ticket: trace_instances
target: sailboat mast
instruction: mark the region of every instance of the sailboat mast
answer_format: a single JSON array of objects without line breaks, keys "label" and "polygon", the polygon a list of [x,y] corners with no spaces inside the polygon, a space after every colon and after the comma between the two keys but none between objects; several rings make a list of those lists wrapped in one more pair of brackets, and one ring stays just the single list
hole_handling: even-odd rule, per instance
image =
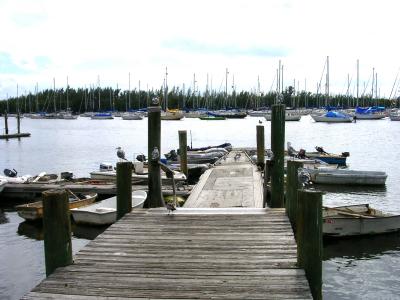
[{"label": "sailboat mast", "polygon": [[226,74],[225,78],[226,76],[225,80],[226,78],[225,82],[226,80],[225,93],[225,107],[226,109],[228,102],[227,104],[228,100],[227,87],[227,80],[229,72],[228,73],[228,68],[226,68],[226,72],[225,76]]},{"label": "sailboat mast", "polygon": [[371,102],[373,102],[374,96],[374,90],[375,74],[375,69],[373,66],[372,73],[372,77],[371,92]]},{"label": "sailboat mast", "polygon": [[130,96],[131,92],[129,91],[131,91],[130,86],[130,73],[129,71],[128,78],[128,106],[126,110],[128,110],[126,111],[130,110],[131,104]]},{"label": "sailboat mast", "polygon": [[100,86],[100,77],[98,74],[98,100],[99,112],[101,109],[101,101]]},{"label": "sailboat mast", "polygon": [[168,75],[167,67],[165,67],[165,111],[169,110],[168,109],[168,83],[167,79]]},{"label": "sailboat mast", "polygon": [[36,112],[39,112],[38,103],[38,83],[36,83],[36,88],[35,86],[36,92]]},{"label": "sailboat mast", "polygon": [[140,110],[140,88],[141,90],[140,83],[141,83],[139,79],[138,86],[138,107]]},{"label": "sailboat mast", "polygon": [[67,82],[66,95],[67,107],[67,111],[69,108],[69,96],[68,92],[69,88],[68,77],[67,75]]},{"label": "sailboat mast", "polygon": [[17,114],[19,111],[19,87],[17,83]]},{"label": "sailboat mast", "polygon": [[359,59],[357,59],[357,92],[356,105],[358,108],[359,102]]},{"label": "sailboat mast", "polygon": [[55,83],[55,79],[53,76],[53,98],[54,112],[56,112],[56,96]]}]

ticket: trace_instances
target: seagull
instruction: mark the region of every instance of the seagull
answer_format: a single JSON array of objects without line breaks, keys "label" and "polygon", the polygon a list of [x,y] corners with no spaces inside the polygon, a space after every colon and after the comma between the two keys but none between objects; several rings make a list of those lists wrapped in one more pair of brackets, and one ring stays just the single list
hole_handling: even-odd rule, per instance
[{"label": "seagull", "polygon": [[303,169],[299,169],[298,172],[298,180],[301,184],[303,188],[311,183],[311,178],[310,173]]},{"label": "seagull", "polygon": [[120,160],[126,160],[124,161],[128,160],[125,158],[125,153],[122,149],[121,147],[117,147],[116,150],[117,150],[117,154],[118,158],[122,159]]},{"label": "seagull", "polygon": [[166,207],[168,211],[168,215],[172,212],[176,210],[176,208],[173,204],[169,203],[166,203],[165,206]]},{"label": "seagull", "polygon": [[262,120],[257,121],[260,123],[258,124],[262,124]]}]

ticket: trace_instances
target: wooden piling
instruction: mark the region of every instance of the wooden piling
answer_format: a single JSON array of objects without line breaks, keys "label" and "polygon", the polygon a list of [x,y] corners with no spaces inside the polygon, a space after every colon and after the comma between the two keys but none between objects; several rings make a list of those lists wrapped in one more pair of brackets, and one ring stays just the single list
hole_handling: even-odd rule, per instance
[{"label": "wooden piling", "polygon": [[116,181],[117,193],[117,221],[121,218],[127,213],[131,212],[132,208],[132,163],[128,161],[122,162],[117,162],[117,177]]},{"label": "wooden piling", "polygon": [[160,103],[158,98],[153,98],[150,107],[148,107],[148,149],[149,171],[148,186],[149,184],[149,192],[148,199],[145,206],[151,208],[164,206],[164,203],[161,190],[161,182],[160,167],[159,162],[161,150],[161,110]]},{"label": "wooden piling", "polygon": [[5,126],[5,135],[8,135],[9,134],[8,125],[8,115],[6,110],[4,114]]},{"label": "wooden piling", "polygon": [[256,128],[257,149],[257,166],[258,166],[262,169],[264,168],[265,158],[265,143],[264,126],[262,125],[257,125]]},{"label": "wooden piling", "polygon": [[298,194],[297,192],[300,187],[298,179],[298,169],[303,167],[303,163],[298,161],[287,161],[287,170],[286,193],[286,197],[285,206],[287,214],[295,232],[296,229],[296,223],[298,203]]},{"label": "wooden piling", "polygon": [[17,133],[20,134],[20,111],[18,111],[17,116]]},{"label": "wooden piling", "polygon": [[272,161],[268,159],[269,160],[266,160],[264,167],[264,172],[263,191],[263,207],[265,207],[270,204],[270,199],[268,199],[268,183],[270,182],[271,176]]},{"label": "wooden piling", "polygon": [[43,199],[43,215],[44,237],[44,246],[46,270],[46,276],[49,276],[56,268],[66,266],[72,264],[71,226],[70,222],[69,201],[67,191],[59,189],[55,189],[53,190],[49,190],[42,193]]},{"label": "wooden piling", "polygon": [[187,131],[185,130],[180,130],[182,131],[178,131],[179,137],[179,148],[180,164],[181,172],[182,172],[186,175],[186,179],[188,175],[187,156]]},{"label": "wooden piling", "polygon": [[271,202],[270,206],[273,208],[280,208],[284,207],[284,151],[285,129],[285,104],[272,104],[271,127],[271,149],[273,153],[273,163],[271,173]]},{"label": "wooden piling", "polygon": [[298,248],[297,257],[298,267],[305,269],[306,276],[309,282],[310,288],[312,293],[313,299],[322,299],[322,253],[323,249],[322,240],[322,193],[313,191],[298,190],[298,205],[297,228],[297,232],[296,236]]}]

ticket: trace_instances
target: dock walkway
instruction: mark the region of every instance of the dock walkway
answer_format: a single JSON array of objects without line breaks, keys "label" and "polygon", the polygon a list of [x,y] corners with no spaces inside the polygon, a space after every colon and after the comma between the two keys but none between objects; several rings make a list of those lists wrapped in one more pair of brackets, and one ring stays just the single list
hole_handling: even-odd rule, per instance
[{"label": "dock walkway", "polygon": [[289,222],[283,209],[250,209],[244,208],[222,209],[189,209],[181,208],[169,216],[164,209],[153,209],[130,213],[92,241],[74,257],[74,264],[57,270],[22,299],[120,299],[288,299],[312,299],[309,287],[303,270],[296,268],[296,245]]},{"label": "dock walkway", "polygon": [[128,214],[83,248],[74,258],[74,264],[58,269],[23,298],[25,299],[193,299],[312,299],[310,289],[304,270],[297,268],[297,247],[290,224],[284,209],[270,209],[262,208],[262,181],[261,174],[243,151],[234,150],[214,168],[206,171],[194,189],[185,206],[168,215],[165,208],[134,211]]},{"label": "dock walkway", "polygon": [[263,187],[261,174],[243,150],[233,150],[213,168],[206,171],[200,178],[198,183],[185,203],[184,207],[191,208],[209,207],[214,208],[239,207],[248,207],[263,208]]}]

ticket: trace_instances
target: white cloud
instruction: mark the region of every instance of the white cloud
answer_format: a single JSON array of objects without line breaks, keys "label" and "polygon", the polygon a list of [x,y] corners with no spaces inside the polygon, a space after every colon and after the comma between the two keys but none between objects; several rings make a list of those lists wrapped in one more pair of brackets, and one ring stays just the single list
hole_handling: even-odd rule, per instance
[{"label": "white cloud", "polygon": [[[397,13],[400,5],[395,1],[182,1],[52,1],[48,0],[34,1],[0,0],[0,22],[1,34],[0,53],[8,53],[15,64],[26,68],[26,74],[1,71],[0,99],[7,93],[15,95],[16,83],[32,91],[37,81],[41,87],[52,86],[52,78],[56,77],[57,84],[65,85],[67,75],[72,86],[82,86],[96,83],[99,75],[102,86],[109,85],[128,88],[128,72],[131,72],[131,85],[133,89],[141,79],[141,86],[159,87],[163,83],[164,69],[168,65],[170,85],[191,85],[195,72],[200,89],[205,87],[207,72],[213,79],[213,86],[218,89],[224,77],[225,67],[230,70],[230,82],[233,74],[238,90],[256,88],[258,74],[264,91],[268,91],[274,79],[279,58],[283,61],[285,85],[292,84],[295,78],[303,89],[306,77],[308,88],[314,92],[324,66],[326,55],[330,57],[330,80],[332,93],[344,92],[348,73],[355,83],[356,69],[356,58],[360,59],[360,83],[367,82],[374,66],[378,73],[378,81],[382,94],[389,94],[399,65],[397,58],[400,49],[397,39]],[[278,55],[282,50],[282,56],[259,55],[272,50]],[[38,64],[37,57],[47,58],[49,64]],[[178,47],[177,41],[188,42],[190,46]],[[201,51],[200,45],[206,45],[206,50]]]}]

